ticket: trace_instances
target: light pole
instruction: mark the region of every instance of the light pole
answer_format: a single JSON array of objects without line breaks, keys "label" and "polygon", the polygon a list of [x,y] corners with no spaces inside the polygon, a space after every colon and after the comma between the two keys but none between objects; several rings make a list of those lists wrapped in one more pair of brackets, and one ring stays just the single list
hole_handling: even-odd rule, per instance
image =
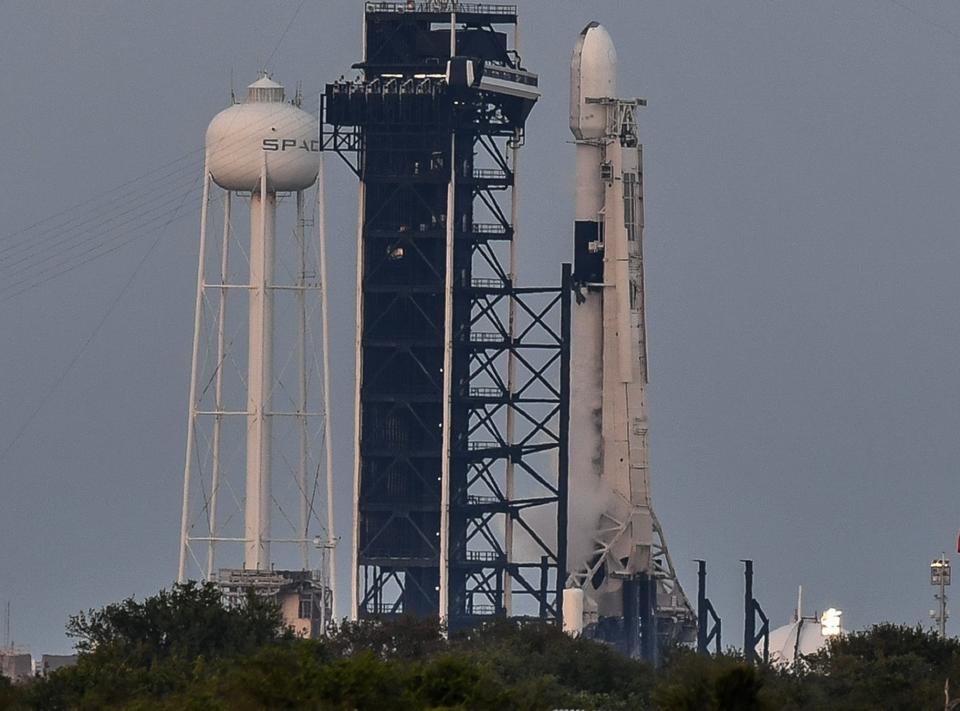
[{"label": "light pole", "polygon": [[945,627],[949,615],[947,611],[945,588],[951,584],[951,569],[950,564],[943,552],[939,559],[934,559],[930,565],[930,577],[931,585],[939,589],[934,596],[939,608],[930,612],[931,618],[936,622],[938,631],[942,638],[946,638]]}]

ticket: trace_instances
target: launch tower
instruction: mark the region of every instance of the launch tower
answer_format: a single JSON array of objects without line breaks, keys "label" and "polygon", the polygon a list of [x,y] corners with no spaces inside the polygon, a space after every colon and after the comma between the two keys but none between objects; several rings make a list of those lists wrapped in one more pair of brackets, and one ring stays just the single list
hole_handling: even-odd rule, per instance
[{"label": "launch tower", "polygon": [[434,0],[365,3],[364,54],[357,79],[343,79],[325,87],[323,148],[343,156],[359,177],[356,363],[357,367],[352,616],[437,615],[453,629],[505,614],[560,619],[566,559],[565,520],[570,288],[521,288],[516,281],[517,163],[527,117],[538,99],[538,77],[524,66],[516,46],[517,7]]}]

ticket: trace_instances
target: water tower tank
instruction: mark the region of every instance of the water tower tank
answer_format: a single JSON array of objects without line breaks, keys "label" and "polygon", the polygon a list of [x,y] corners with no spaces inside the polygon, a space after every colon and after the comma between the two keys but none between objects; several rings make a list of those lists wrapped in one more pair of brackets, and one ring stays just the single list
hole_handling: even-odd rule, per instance
[{"label": "water tower tank", "polygon": [[208,126],[206,137],[207,165],[213,180],[225,190],[250,191],[258,188],[265,156],[267,163],[268,189],[275,192],[296,191],[308,188],[317,178],[319,162],[318,122],[314,116],[284,101],[284,87],[265,75],[249,86],[245,103],[233,105],[216,115]]}]

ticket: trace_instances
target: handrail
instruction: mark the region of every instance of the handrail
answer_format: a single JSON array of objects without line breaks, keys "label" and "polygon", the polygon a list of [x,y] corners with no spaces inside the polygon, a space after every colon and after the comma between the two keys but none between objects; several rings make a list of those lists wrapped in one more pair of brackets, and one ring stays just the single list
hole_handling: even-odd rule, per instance
[{"label": "handrail", "polygon": [[492,616],[496,614],[496,608],[494,605],[483,603],[479,603],[475,604],[471,604],[469,612],[471,615],[482,616]]},{"label": "handrail", "polygon": [[395,2],[369,1],[365,3],[365,12],[372,12],[457,12],[475,14],[518,15],[518,6],[510,4],[499,4],[460,2],[456,0],[412,0],[407,2]]},{"label": "handrail", "polygon": [[475,505],[494,504],[501,503],[502,499],[498,497],[494,496],[468,495],[467,499],[467,503],[471,505]]},{"label": "handrail", "polygon": [[499,278],[477,277],[473,277],[471,280],[471,287],[478,289],[487,289],[491,288],[496,289],[501,289],[506,288],[507,284],[504,280]]},{"label": "handrail", "polygon": [[470,334],[470,341],[476,343],[495,343],[506,340],[506,336],[504,334],[496,332],[484,332],[472,331]]},{"label": "handrail", "polygon": [[475,168],[473,171],[473,178],[476,179],[504,180],[508,178],[507,172],[501,169],[491,168]]},{"label": "handrail", "polygon": [[501,398],[505,396],[506,392],[503,388],[487,386],[479,386],[469,388],[469,397],[474,398]]},{"label": "handrail", "polygon": [[501,223],[473,223],[472,228],[472,232],[478,234],[505,234],[507,230]]}]

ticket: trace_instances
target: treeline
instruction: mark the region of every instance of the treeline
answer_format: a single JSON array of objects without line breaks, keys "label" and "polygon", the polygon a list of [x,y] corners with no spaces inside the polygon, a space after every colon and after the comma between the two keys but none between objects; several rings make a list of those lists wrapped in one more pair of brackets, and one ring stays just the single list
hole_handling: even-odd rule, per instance
[{"label": "treeline", "polygon": [[357,710],[484,709],[709,710],[792,709],[843,710],[943,708],[945,682],[949,679],[960,692],[960,645],[918,628],[882,625],[832,641],[827,650],[792,670],[749,666],[732,654],[715,658],[700,657],[686,649],[672,650],[657,671],[597,643],[569,638],[553,626],[505,621],[447,639],[433,621],[406,619],[385,623],[345,623],[331,637],[315,641],[296,639],[286,632],[276,607],[251,595],[242,609],[224,609],[216,586],[187,584],[139,602],[131,599],[71,618],[67,628],[81,654],[76,666],[15,686],[0,679],[0,709],[65,709],[288,709]]}]

